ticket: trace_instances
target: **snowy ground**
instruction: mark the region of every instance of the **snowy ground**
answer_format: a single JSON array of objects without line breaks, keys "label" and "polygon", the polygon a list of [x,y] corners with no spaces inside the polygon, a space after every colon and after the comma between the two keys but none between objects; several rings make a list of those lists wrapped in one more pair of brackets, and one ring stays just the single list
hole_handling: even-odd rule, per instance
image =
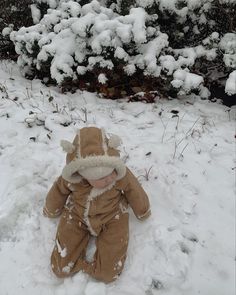
[{"label": "snowy ground", "polygon": [[[124,101],[111,101],[100,99],[94,94],[82,92],[62,94],[55,88],[46,88],[38,80],[30,81],[23,79],[14,64],[0,63],[0,70],[0,160],[0,295],[53,295],[155,295],[234,295],[235,200],[235,145],[234,141],[235,123],[235,111],[219,104],[201,100],[197,97],[168,101],[161,100],[154,104],[128,103]],[[95,124],[121,136],[124,144],[122,155],[127,164],[139,178],[143,186],[149,195],[152,207],[152,217],[144,223],[137,221],[131,212],[130,225],[130,241],[127,261],[122,275],[119,280],[109,285],[97,282],[81,272],[66,280],[57,279],[50,271],[49,261],[58,220],[51,220],[42,216],[42,208],[47,191],[56,177],[60,174],[65,158],[59,144],[61,139],[72,139],[76,130],[87,124]]]}]

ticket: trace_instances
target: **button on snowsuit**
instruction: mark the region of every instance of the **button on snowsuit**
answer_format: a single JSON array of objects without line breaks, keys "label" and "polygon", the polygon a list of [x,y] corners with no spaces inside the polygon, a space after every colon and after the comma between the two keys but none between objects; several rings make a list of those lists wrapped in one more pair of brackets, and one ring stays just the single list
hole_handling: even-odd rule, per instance
[{"label": "button on snowsuit", "polygon": [[[129,236],[128,217],[128,204],[132,208],[137,218],[141,220],[147,218],[150,214],[150,206],[148,198],[135,176],[131,172],[123,163],[119,157],[119,153],[115,148],[114,142],[108,140],[103,130],[93,127],[87,127],[81,129],[74,139],[73,145],[66,143],[67,157],[67,164],[63,170],[61,175],[53,185],[47,196],[43,213],[49,217],[55,217],[61,215],[56,237],[56,243],[51,258],[52,271],[59,277],[65,277],[82,270],[97,279],[107,283],[115,280],[122,271],[126,257]],[[105,166],[114,168],[117,173],[117,178],[115,182],[103,189],[98,189],[94,188],[85,180],[79,175],[78,171],[83,168],[97,166]],[[86,251],[91,234],[96,237],[96,249],[93,262],[89,263],[86,260]]]}]

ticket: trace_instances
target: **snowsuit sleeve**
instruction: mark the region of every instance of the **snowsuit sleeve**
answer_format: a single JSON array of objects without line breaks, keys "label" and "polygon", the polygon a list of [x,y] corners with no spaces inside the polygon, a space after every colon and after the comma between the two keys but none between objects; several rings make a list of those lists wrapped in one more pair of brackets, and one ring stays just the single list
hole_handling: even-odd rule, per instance
[{"label": "snowsuit sleeve", "polygon": [[150,205],[148,197],[146,193],[140,184],[137,179],[127,167],[128,186],[126,191],[125,192],[126,198],[134,213],[136,217],[140,220],[144,220],[150,216],[151,212]]},{"label": "snowsuit sleeve", "polygon": [[68,197],[71,192],[69,188],[68,187],[68,182],[63,179],[61,175],[54,183],[48,193],[46,199],[45,205],[43,209],[43,214],[47,217],[53,218],[54,217],[58,217],[61,213]]}]

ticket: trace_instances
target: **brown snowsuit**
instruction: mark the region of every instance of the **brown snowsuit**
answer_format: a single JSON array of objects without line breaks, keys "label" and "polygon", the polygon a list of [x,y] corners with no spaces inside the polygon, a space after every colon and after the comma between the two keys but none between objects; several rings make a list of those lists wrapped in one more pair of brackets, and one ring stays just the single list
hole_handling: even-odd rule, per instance
[{"label": "brown snowsuit", "polygon": [[[44,210],[44,214],[49,217],[57,217],[62,213],[58,227],[55,246],[51,258],[52,271],[59,277],[65,277],[82,270],[97,279],[108,283],[116,279],[121,272],[123,268],[126,257],[129,236],[128,217],[128,205],[130,205],[137,218],[141,220],[146,219],[151,213],[148,197],[135,177],[131,172],[123,163],[119,157],[119,153],[116,148],[118,143],[114,136],[108,140],[103,130],[93,127],[85,127],[79,131],[74,140],[73,145],[67,142],[63,142],[64,147],[67,152],[67,164],[63,170],[62,174],[53,185],[47,196]],[[117,173],[117,177],[116,181],[104,189],[98,189],[94,188],[84,179],[79,175],[78,171],[85,167],[101,166],[113,167]],[[86,250],[91,235],[96,236],[96,251],[94,255],[94,260],[90,263],[86,261]]]}]

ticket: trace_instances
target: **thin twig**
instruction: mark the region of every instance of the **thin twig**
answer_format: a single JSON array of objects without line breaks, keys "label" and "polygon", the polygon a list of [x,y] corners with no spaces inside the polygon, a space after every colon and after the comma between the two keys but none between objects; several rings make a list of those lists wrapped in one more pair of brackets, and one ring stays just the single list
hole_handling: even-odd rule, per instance
[{"label": "thin twig", "polygon": [[161,122],[164,128],[164,130],[162,136],[161,142],[163,143],[166,130],[167,129],[168,121],[167,124],[164,124],[164,123],[161,117],[160,118]]},{"label": "thin twig", "polygon": [[188,137],[189,134],[187,133],[191,132],[191,131],[198,121],[199,121],[200,117],[199,116],[192,126],[186,133],[186,137]]},{"label": "thin twig", "polygon": [[144,177],[147,182],[149,179],[149,175],[151,170],[153,166],[152,166],[148,169],[149,170],[145,169],[145,174],[143,175],[139,175],[138,178],[140,177]]},{"label": "thin twig", "polygon": [[181,155],[183,158],[183,153],[186,148],[189,144],[188,142],[182,150],[179,156],[180,159]]}]

